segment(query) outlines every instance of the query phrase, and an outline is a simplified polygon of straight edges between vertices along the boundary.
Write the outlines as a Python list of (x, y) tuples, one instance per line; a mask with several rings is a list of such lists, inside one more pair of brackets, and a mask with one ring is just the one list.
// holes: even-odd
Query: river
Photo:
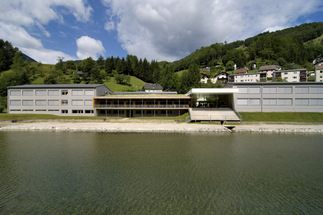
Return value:
[(178, 134), (126, 133), (18, 132), (0, 132), (0, 214), (322, 214), (323, 186), (323, 135), (253, 134), (222, 134), (196, 133)]

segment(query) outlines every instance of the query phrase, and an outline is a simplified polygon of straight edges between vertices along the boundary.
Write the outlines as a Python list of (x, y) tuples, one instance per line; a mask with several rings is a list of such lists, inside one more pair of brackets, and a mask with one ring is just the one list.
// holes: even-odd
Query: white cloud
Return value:
[(37, 49), (31, 48), (20, 48), (21, 51), (39, 62), (41, 62), (47, 64), (56, 64), (57, 62), (58, 57), (63, 57), (64, 59), (64, 61), (69, 60), (77, 60), (76, 58), (66, 54), (60, 51), (58, 51), (42, 48)]
[(86, 36), (82, 36), (82, 37), (76, 40), (77, 48), (78, 46), (77, 55), (79, 59), (84, 59), (90, 57), (94, 58), (92, 59), (97, 59), (98, 55), (103, 55), (105, 52), (105, 50), (100, 40), (96, 40), (90, 37)]
[(229, 0), (225, 1), (217, 0), (165, 0), (161, 1), (157, 0), (102, 0), (105, 6), (109, 7), (110, 17), (116, 17), (117, 23), (116, 28), (118, 32), (118, 38), (121, 43), (123, 48), (130, 54), (134, 54), (140, 57), (147, 57), (148, 59), (167, 60), (175, 60), (185, 56), (201, 46), (206, 46), (216, 42), (233, 41), (239, 39), (244, 39), (266, 30), (270, 30), (279, 29), (281, 25), (287, 27), (295, 25), (298, 17), (314, 12), (323, 5), (321, 0), (288, 0), (284, 1), (278, 0), (247, 0), (243, 1), (237, 0)]
[[(89, 21), (92, 10), (91, 6), (86, 6), (85, 0), (22, 0), (1, 0), (0, 5), (0, 38), (10, 41), (15, 46), (17, 46), (20, 50), (24, 51), (36, 60), (54, 63), (59, 55), (70, 59), (73, 58), (59, 51), (45, 49), (42, 44), (41, 40), (31, 35), (37, 35), (38, 33), (33, 31), (37, 28), (47, 38), (52, 35), (47, 31), (45, 27), (49, 22), (54, 20), (60, 22), (64, 21), (63, 20), (62, 10), (64, 14), (69, 13), (73, 14), (76, 20), (83, 22)], [(53, 59), (48, 58), (53, 56)], [(26, 31), (31, 31), (30, 33)]]
[(109, 32), (109, 31), (114, 30), (115, 26), (114, 28), (114, 23), (112, 22), (109, 22), (105, 23), (104, 29)]

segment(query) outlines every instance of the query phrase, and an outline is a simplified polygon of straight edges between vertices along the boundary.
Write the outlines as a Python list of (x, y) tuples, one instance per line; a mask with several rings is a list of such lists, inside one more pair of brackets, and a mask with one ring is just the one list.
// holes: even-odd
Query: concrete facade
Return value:
[(48, 114), (70, 116), (95, 116), (95, 110), (93, 107), (93, 97), (98, 96), (103, 96), (112, 93), (104, 84), (93, 85), (89, 84), (87, 85), (25, 85), (8, 87), (8, 94), (7, 101), (9, 114), (19, 113), (20, 114)]
[(225, 87), (237, 89), (240, 91), (234, 94), (234, 109), (239, 112), (323, 112), (323, 83), (310, 82), (298, 83), (278, 82), (274, 83), (264, 82), (259, 83), (229, 83)]

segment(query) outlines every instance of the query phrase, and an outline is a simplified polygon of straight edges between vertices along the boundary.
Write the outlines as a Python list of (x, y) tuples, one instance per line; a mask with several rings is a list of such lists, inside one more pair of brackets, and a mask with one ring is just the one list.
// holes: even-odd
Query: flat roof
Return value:
[(241, 86), (247, 85), (251, 85), (255, 86), (260, 85), (312, 85), (323, 86), (323, 82), (229, 82), (224, 86), (227, 90), (227, 88), (230, 88), (235, 85), (236, 86), (242, 85)]
[(9, 89), (27, 89), (44, 88), (96, 88), (102, 86), (103, 86), (107, 87), (103, 84), (47, 84), (49, 85), (43, 84), (45, 85), (26, 85), (10, 86), (6, 88)]
[(110, 95), (102, 96), (98, 97), (94, 97), (94, 99), (189, 99), (191, 98), (187, 96), (182, 94), (173, 95), (169, 95), (153, 94), (134, 95), (113, 95), (114, 94)]
[(237, 90), (239, 89), (225, 88), (193, 88), (193, 89), (189, 91), (186, 95), (193, 95), (191, 94), (198, 95), (204, 95), (221, 94), (231, 94), (240, 92)]

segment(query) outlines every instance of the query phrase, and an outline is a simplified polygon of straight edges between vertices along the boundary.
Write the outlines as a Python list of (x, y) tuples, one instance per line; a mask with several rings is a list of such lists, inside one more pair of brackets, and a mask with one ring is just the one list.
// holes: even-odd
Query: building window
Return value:
[(23, 106), (33, 106), (33, 100), (23, 100), (22, 103)]
[(88, 96), (94, 96), (94, 90), (85, 90), (85, 95)]
[(298, 106), (308, 106), (309, 104), (309, 99), (295, 99), (295, 105)]
[(48, 96), (59, 96), (59, 90), (48, 90)]
[(23, 90), (22, 93), (23, 96), (33, 96), (33, 90)]
[(48, 100), (48, 105), (51, 106), (59, 106), (59, 100)]
[(246, 105), (248, 105), (248, 99), (237, 99), (237, 105), (241, 106)]
[(44, 109), (37, 109), (34, 111), (39, 112), (46, 112), (48, 110)]
[(263, 93), (266, 94), (276, 94), (277, 92), (277, 88), (275, 87), (264, 87), (263, 89)]
[(35, 93), (36, 96), (46, 96), (46, 90), (36, 90)]
[(64, 114), (68, 114), (68, 110), (61, 110), (61, 113)]
[(36, 106), (46, 106), (47, 105), (47, 101), (45, 100), (36, 100), (35, 103)]
[(85, 113), (88, 114), (93, 114), (94, 112), (94, 110), (85, 110)]
[(309, 87), (295, 87), (295, 93), (298, 94), (308, 94), (309, 92)]
[(249, 89), (249, 93), (256, 93), (256, 94), (260, 93), (260, 88), (259, 87), (255, 88), (257, 87), (250, 87)]
[(278, 99), (278, 106), (291, 106), (292, 104), (292, 99)]
[(11, 90), (10, 92), (10, 96), (21, 96), (21, 90)]
[(85, 100), (84, 103), (85, 106), (92, 106), (92, 100)]
[(83, 100), (72, 100), (72, 106), (83, 106)]
[(249, 105), (253, 106), (257, 106), (260, 105), (260, 99), (249, 99)]
[(83, 96), (84, 95), (84, 91), (82, 90), (72, 90), (72, 95), (75, 96)]
[(68, 100), (61, 100), (61, 105), (68, 105)]
[(277, 100), (275, 99), (263, 99), (263, 105), (266, 106), (276, 106), (277, 104)]
[(72, 113), (75, 114), (83, 114), (83, 110), (72, 110)]
[(10, 100), (10, 106), (21, 106), (21, 100)]
[(311, 93), (316, 94), (323, 94), (323, 87), (311, 87)]
[(248, 93), (248, 88), (246, 87), (242, 87), (240, 88), (239, 86), (238, 91), (239, 89), (239, 93)]
[(292, 92), (292, 87), (278, 87), (277, 92), (277, 93), (282, 94), (291, 94)]
[(61, 95), (68, 95), (68, 90), (62, 90), (61, 93)]
[(323, 99), (311, 99), (311, 106), (323, 106)]

